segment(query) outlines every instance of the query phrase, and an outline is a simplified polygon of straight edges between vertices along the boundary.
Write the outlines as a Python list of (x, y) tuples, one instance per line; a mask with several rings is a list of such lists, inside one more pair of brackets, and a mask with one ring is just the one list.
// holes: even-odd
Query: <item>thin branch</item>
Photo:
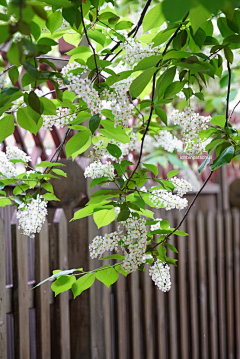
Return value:
[[(185, 213), (183, 217), (177, 226), (174, 230), (174, 231), (165, 236), (164, 240), (163, 240), (164, 242), (170, 238), (170, 236), (174, 234), (181, 226), (188, 215), (195, 202), (202, 191), (211, 177), (213, 173), (213, 171), (211, 171), (207, 178), (199, 190), (196, 194), (190, 205)], [(152, 249), (153, 249), (162, 243), (157, 243), (156, 245), (151, 248)]]
[(240, 103), (240, 99), (234, 107), (229, 116), (228, 121), (230, 121), (233, 114), (235, 110)]
[(88, 36), (87, 31), (84, 20), (83, 13), (82, 4), (80, 5), (81, 13), (81, 18), (83, 26), (85, 36), (89, 45), (92, 50), (94, 58), (95, 66), (96, 66), (97, 78), (99, 82), (99, 72), (97, 63), (97, 59), (95, 50), (91, 43), (91, 42)]
[(226, 106), (226, 118), (225, 127), (227, 127), (228, 118), (229, 108), (229, 101), (231, 85), (231, 70), (230, 66), (229, 61), (227, 61), (228, 77), (228, 87), (227, 91)]
[[(155, 86), (157, 73), (157, 69), (153, 76), (152, 93), (152, 99), (151, 108), (148, 119), (146, 128), (145, 129), (143, 136), (141, 140), (141, 146), (140, 151), (139, 158), (135, 167), (128, 180), (127, 181), (125, 186), (123, 187), (127, 187), (128, 184), (133, 177), (139, 166), (141, 162), (141, 158), (143, 153), (143, 149), (145, 137), (148, 131), (150, 124), (154, 108), (154, 104)], [(180, 30), (183, 23), (186, 19), (188, 16), (188, 12), (185, 17), (183, 19), (181, 23), (169, 40), (167, 43), (162, 55), (164, 56), (166, 53), (171, 43), (176, 36)], [(162, 59), (160, 59), (158, 63), (157, 63), (155, 67), (158, 68), (159, 64), (161, 63)]]

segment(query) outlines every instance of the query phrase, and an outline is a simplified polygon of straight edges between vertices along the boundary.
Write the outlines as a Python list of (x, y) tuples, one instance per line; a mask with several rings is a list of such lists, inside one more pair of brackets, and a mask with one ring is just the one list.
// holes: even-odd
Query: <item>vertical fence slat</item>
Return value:
[(240, 358), (240, 305), (239, 307), (240, 299), (240, 237), (239, 233), (240, 229), (240, 214), (239, 210), (234, 210), (233, 213), (233, 222), (234, 254), (234, 284), (235, 292), (234, 290), (235, 296), (235, 331), (236, 353), (236, 358)]
[(118, 355), (119, 359), (123, 359), (127, 358), (127, 319), (126, 298), (126, 280), (123, 275), (119, 275), (119, 277), (117, 283), (117, 308), (118, 312), (117, 316), (118, 328)]
[(197, 216), (197, 222), (198, 244), (198, 253), (199, 261), (198, 259), (199, 267), (198, 266), (199, 274), (199, 278), (200, 300), (199, 304), (200, 308), (200, 341), (201, 359), (209, 359), (208, 340), (208, 326), (207, 317), (208, 313), (207, 308), (207, 269), (206, 271), (207, 266), (206, 253), (204, 225), (204, 218), (202, 212), (199, 212)]
[(218, 282), (218, 305), (219, 311), (218, 309), (219, 325), (219, 348), (220, 350), (219, 355), (220, 359), (225, 359), (227, 355), (226, 350), (226, 329), (227, 325), (226, 320), (226, 311), (225, 288), (225, 259), (224, 236), (224, 228), (223, 217), (222, 212), (218, 211), (216, 219), (217, 237), (217, 260)]
[(189, 254), (189, 273), (190, 295), (190, 313), (191, 335), (192, 359), (199, 359), (199, 341), (198, 330), (199, 326), (198, 315), (198, 301), (197, 282), (196, 277), (197, 279), (197, 271), (196, 244), (195, 227), (195, 223), (194, 216), (190, 213), (187, 219), (187, 231), (189, 234), (188, 246)]
[(207, 216), (207, 235), (208, 241), (207, 239), (208, 260), (209, 282), (209, 297), (210, 313), (209, 311), (210, 319), (210, 350), (212, 358), (218, 358), (219, 351), (218, 348), (218, 335), (217, 300), (217, 291), (216, 265), (216, 245), (214, 241), (215, 237), (214, 214), (210, 211)]
[[(40, 286), (36, 290), (36, 328), (37, 350), (37, 359), (51, 359), (50, 327), (50, 307), (49, 300), (50, 296), (49, 289), (49, 282), (46, 282)], [(42, 227), (40, 234), (36, 235), (35, 242), (35, 259), (36, 263), (35, 272), (36, 283), (38, 283), (49, 277), (49, 245), (48, 226), (47, 219)]]
[(157, 298), (157, 305), (158, 325), (158, 337), (157, 335), (158, 341), (158, 359), (166, 359), (167, 357), (166, 333), (166, 317), (165, 298), (165, 294), (167, 294), (162, 292), (162, 291), (155, 287)]
[(227, 327), (228, 359), (235, 359), (234, 352), (234, 313), (233, 290), (233, 259), (232, 236), (232, 217), (230, 212), (226, 210), (225, 215), (225, 230), (226, 252), (226, 283), (227, 297), (226, 295), (227, 303)]
[[(189, 341), (188, 337), (189, 333), (188, 328), (188, 313), (187, 290), (187, 271), (186, 264), (187, 254), (186, 237), (178, 237), (177, 245), (179, 254), (178, 255), (178, 268), (179, 274), (178, 272), (179, 278), (179, 299), (180, 321), (180, 340), (181, 358), (188, 359), (189, 355), (188, 345)], [(185, 231), (185, 223), (181, 226), (181, 230)], [(179, 218), (182, 217), (180, 213)]]
[[(53, 324), (59, 328), (60, 336), (59, 340), (54, 344), (60, 346), (60, 357), (57, 359), (70, 359), (70, 331), (69, 308), (69, 292), (65, 292), (55, 298), (55, 311), (57, 315), (56, 321), (58, 321)], [(56, 209), (54, 216), (53, 221), (55, 228), (56, 238), (58, 246), (56, 247), (57, 249), (56, 257), (57, 261), (57, 265), (56, 269), (64, 270), (68, 269), (68, 251), (67, 222), (65, 214), (63, 209)]]
[(6, 274), (5, 247), (5, 233), (4, 222), (0, 214), (0, 359), (6, 359), (7, 357), (6, 342), (6, 287), (5, 289), (6, 283)]
[(145, 319), (144, 317), (145, 323), (145, 332), (144, 332), (146, 347), (146, 359), (154, 359), (154, 348), (153, 337), (154, 339), (153, 332), (154, 328), (153, 330), (152, 303), (152, 281), (150, 276), (149, 275), (149, 265), (145, 265), (144, 282), (144, 289), (143, 287), (144, 295), (144, 311)]
[(29, 327), (29, 319), (28, 296), (28, 287), (27, 280), (28, 282), (27, 253), (27, 238), (21, 234), (17, 226), (16, 210), (13, 214), (11, 225), (12, 237), (12, 251), (13, 273), (13, 299), (14, 321), (14, 343), (15, 357), (18, 359), (30, 359), (30, 350)]
[(133, 344), (133, 359), (139, 359), (143, 356), (142, 355), (140, 348), (141, 339), (140, 334), (140, 316), (139, 285), (139, 275), (138, 271), (131, 273), (131, 295), (132, 317), (132, 322)]
[[(169, 302), (169, 311), (168, 309), (169, 317), (169, 341), (170, 359), (177, 359), (178, 357), (178, 346), (177, 323), (177, 304), (176, 281), (176, 272), (178, 268), (174, 266), (170, 266), (171, 280), (172, 284), (170, 292), (167, 294), (167, 299)], [(170, 227), (174, 227), (174, 224), (173, 217), (170, 210), (167, 214), (167, 219), (170, 223)], [(168, 250), (168, 256), (174, 259), (176, 259), (176, 254), (172, 251)], [(174, 246), (176, 246), (176, 240), (175, 236), (172, 236), (169, 242)]]

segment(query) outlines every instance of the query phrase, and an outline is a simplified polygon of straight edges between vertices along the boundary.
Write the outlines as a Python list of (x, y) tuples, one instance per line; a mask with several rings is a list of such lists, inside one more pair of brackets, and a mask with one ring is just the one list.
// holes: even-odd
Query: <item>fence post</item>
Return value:
[(17, 226), (16, 210), (13, 214), (11, 223), (12, 241), (13, 282), (13, 300), (14, 322), (14, 337), (15, 359), (30, 359), (30, 350), (29, 327), (29, 315), (28, 292), (28, 274), (27, 247), (27, 237), (23, 236)]
[(5, 264), (6, 266), (5, 259), (5, 237), (4, 222), (0, 215), (0, 359), (6, 359), (7, 357), (6, 346), (6, 277)]
[[(49, 300), (50, 296), (49, 291), (49, 284), (47, 281), (36, 289), (36, 320), (37, 354), (37, 359), (50, 359), (51, 355), (50, 338), (50, 307)], [(40, 234), (36, 235), (35, 242), (35, 261), (36, 265), (35, 270), (35, 275), (36, 283), (38, 283), (49, 277), (49, 255), (48, 224), (46, 219), (43, 225)]]
[[(57, 296), (54, 301), (54, 311), (53, 315), (52, 320), (54, 320), (54, 332), (52, 332), (52, 343), (54, 347), (54, 351), (53, 349), (51, 359), (70, 359), (70, 332), (69, 309), (69, 292), (64, 292)], [(59, 208), (55, 211), (53, 220), (54, 232), (52, 230), (52, 240), (54, 244), (56, 263), (56, 269), (64, 270), (68, 269), (68, 247), (67, 226), (67, 222), (64, 210)]]

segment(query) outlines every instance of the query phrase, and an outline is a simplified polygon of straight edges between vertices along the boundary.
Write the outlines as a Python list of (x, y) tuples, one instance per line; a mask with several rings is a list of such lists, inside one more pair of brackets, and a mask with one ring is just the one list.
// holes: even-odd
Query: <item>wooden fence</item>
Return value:
[[(135, 272), (126, 278), (121, 276), (115, 285), (108, 288), (96, 281), (90, 291), (85, 291), (74, 301), (70, 293), (65, 293), (53, 298), (49, 282), (31, 291), (34, 284), (48, 277), (53, 269), (62, 269), (82, 267), (87, 270), (112, 262), (106, 261), (88, 260), (88, 245), (94, 236), (103, 233), (95, 226), (91, 218), (69, 223), (74, 211), (86, 203), (86, 184), (81, 172), (77, 168), (68, 172), (68, 179), (64, 179), (60, 186), (56, 186), (56, 195), (62, 199), (61, 208), (49, 207), (48, 221), (44, 225), (40, 234), (34, 239), (27, 238), (21, 235), (16, 222), (16, 213), (9, 207), (0, 210), (0, 359), (166, 359), (240, 359), (240, 240), (239, 236), (240, 216), (239, 210), (217, 210), (221, 202), (219, 191), (215, 188), (207, 188), (188, 217), (182, 229), (189, 232), (189, 237), (175, 237), (170, 241), (178, 248), (179, 254), (173, 253), (173, 257), (178, 259), (178, 266), (171, 269), (172, 290), (168, 293), (160, 292), (152, 282), (148, 272)], [(164, 212), (156, 209), (156, 216), (168, 219), (172, 225), (177, 223), (183, 212)], [(114, 223), (104, 230), (109, 232), (114, 230)]]

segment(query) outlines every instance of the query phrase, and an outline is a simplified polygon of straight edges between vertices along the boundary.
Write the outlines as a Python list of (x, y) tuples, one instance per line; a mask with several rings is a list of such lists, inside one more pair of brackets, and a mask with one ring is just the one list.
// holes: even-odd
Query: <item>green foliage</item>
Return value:
[(118, 277), (118, 273), (117, 272), (114, 268), (109, 265), (107, 266), (106, 266), (102, 269), (100, 268), (96, 273), (96, 278), (108, 287), (108, 288), (117, 281)]

